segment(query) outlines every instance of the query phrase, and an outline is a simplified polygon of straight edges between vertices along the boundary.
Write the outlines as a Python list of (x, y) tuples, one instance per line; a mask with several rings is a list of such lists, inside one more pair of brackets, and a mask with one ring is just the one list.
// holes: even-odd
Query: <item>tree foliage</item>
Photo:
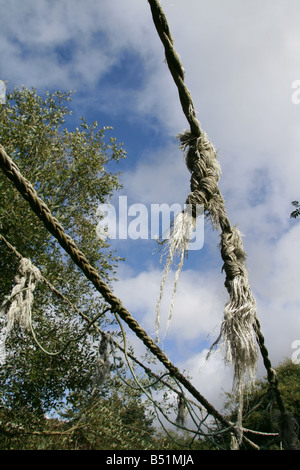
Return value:
[(73, 409), (66, 414), (64, 419), (42, 417), (38, 419), (35, 413), (29, 414), (22, 414), (20, 410), (16, 412), (6, 409), (0, 410), (0, 449), (33, 449), (56, 450), (114, 450), (121, 449), (125, 450), (152, 449), (159, 445), (151, 425), (151, 421), (145, 417), (143, 405), (133, 397), (128, 397), (114, 392), (109, 398), (103, 396), (89, 401), (79, 407), (76, 414)]
[(293, 210), (290, 215), (291, 218), (297, 218), (300, 214), (300, 205), (298, 201), (293, 201), (292, 204), (296, 209)]
[[(34, 89), (29, 90), (24, 87), (7, 94), (6, 104), (0, 107), (0, 143), (51, 210), (108, 284), (114, 276), (119, 257), (96, 234), (97, 215), (96, 210), (99, 203), (107, 202), (115, 190), (120, 187), (118, 175), (109, 170), (110, 164), (125, 157), (123, 146), (117, 143), (115, 137), (106, 137), (112, 128), (99, 128), (96, 122), (90, 125), (82, 118), (79, 127), (69, 132), (65, 125), (71, 94), (62, 92), (46, 93), (45, 97), (39, 96)], [(34, 293), (33, 316), (33, 325), (38, 342), (51, 354), (47, 355), (40, 349), (30, 334), (16, 326), (6, 341), (6, 360), (0, 371), (0, 403), (8, 409), (26, 410), (40, 416), (64, 402), (66, 393), (89, 390), (100, 337), (96, 330), (91, 329), (84, 335), (87, 325), (73, 308), (42, 281)], [(66, 255), (56, 241), (47, 231), (4, 174), (0, 171), (0, 232), (23, 257), (29, 258), (47, 279), (86, 316), (91, 319), (105, 309), (105, 304), (80, 271)], [(0, 240), (0, 301), (4, 299), (11, 291), (18, 268), (19, 260), (7, 247), (4, 242)], [(108, 326), (112, 320), (101, 316), (97, 325)], [(63, 354), (53, 355), (67, 344)]]

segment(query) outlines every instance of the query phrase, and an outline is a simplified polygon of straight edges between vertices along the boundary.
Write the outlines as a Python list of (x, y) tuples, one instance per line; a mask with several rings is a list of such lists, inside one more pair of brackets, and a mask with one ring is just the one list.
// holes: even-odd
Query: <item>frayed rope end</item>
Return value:
[(156, 311), (156, 331), (157, 341), (159, 336), (161, 304), (165, 285), (167, 278), (176, 257), (180, 258), (179, 259), (174, 278), (174, 285), (168, 321), (167, 323), (166, 332), (167, 332), (173, 313), (177, 286), (181, 271), (183, 266), (184, 258), (188, 251), (191, 238), (196, 225), (196, 220), (192, 215), (191, 210), (187, 210), (179, 213), (175, 217), (169, 238), (164, 241), (166, 246), (164, 254), (167, 254), (167, 258), (162, 281), (160, 287), (159, 297), (158, 299)]

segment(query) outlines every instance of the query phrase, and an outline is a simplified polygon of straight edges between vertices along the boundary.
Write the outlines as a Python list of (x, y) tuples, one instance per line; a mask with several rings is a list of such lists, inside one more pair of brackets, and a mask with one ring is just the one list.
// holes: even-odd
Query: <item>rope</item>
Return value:
[(288, 413), (283, 402), (278, 386), (279, 381), (276, 372), (272, 367), (267, 348), (266, 349), (264, 337), (261, 332), (259, 321), (256, 319), (255, 329), (264, 365), (267, 371), (267, 376), (269, 384), (269, 391), (272, 397), (274, 397), (280, 411), (279, 426), (279, 436), (285, 450), (300, 450), (300, 442), (298, 438), (299, 432), (299, 426), (295, 418)]
[(45, 349), (38, 340), (34, 331), (32, 323), (32, 311), (33, 295), (37, 282), (43, 281), (54, 290), (56, 290), (41, 274), (39, 270), (33, 265), (29, 259), (22, 257), (12, 245), (0, 234), (0, 238), (13, 253), (20, 259), (19, 268), (19, 273), (15, 278), (16, 284), (12, 290), (11, 294), (5, 299), (0, 308), (0, 313), (7, 310), (6, 317), (6, 338), (13, 328), (16, 319), (22, 328), (30, 330), (34, 340), (39, 348), (47, 355), (52, 356), (60, 355), (68, 348), (71, 343), (80, 341), (100, 317), (104, 315), (109, 309), (104, 309), (93, 318), (89, 320), (89, 325), (83, 332), (75, 338), (68, 340), (64, 346), (59, 350), (55, 352), (51, 352)]
[[(186, 164), (191, 173), (191, 192), (188, 196), (186, 203), (194, 205), (203, 203), (207, 215), (209, 215), (215, 228), (220, 226), (221, 232), (221, 241), (220, 245), (221, 255), (224, 262), (223, 269), (226, 275), (225, 284), (230, 296), (230, 301), (225, 305), (224, 317), (218, 342), (223, 336), (225, 347), (227, 351), (227, 360), (235, 365), (235, 376), (239, 384), (244, 374), (248, 374), (253, 382), (257, 359), (257, 351), (253, 328), (257, 326), (255, 301), (249, 286), (247, 272), (245, 264), (246, 254), (243, 248), (240, 232), (236, 228), (232, 228), (226, 213), (225, 204), (218, 187), (220, 168), (216, 159), (216, 151), (201, 128), (196, 116), (195, 110), (191, 95), (184, 82), (184, 71), (174, 47), (174, 42), (166, 18), (158, 0), (148, 0), (151, 9), (153, 20), (160, 38), (165, 48), (165, 55), (167, 63), (178, 90), (183, 111), (190, 125), (190, 130), (179, 136), (182, 149), (186, 151)], [(263, 338), (260, 332), (259, 339)]]
[[(162, 380), (164, 377), (169, 375), (169, 373), (165, 373), (160, 376), (155, 375), (151, 370), (147, 368), (128, 352), (126, 345), (125, 333), (122, 327), (121, 328), (124, 340), (124, 348), (114, 341), (112, 337), (97, 327), (103, 336), (99, 348), (99, 356), (96, 360), (96, 373), (93, 382), (94, 386), (92, 395), (96, 388), (102, 385), (108, 373), (110, 366), (107, 348), (109, 342), (111, 346), (115, 345), (124, 352), (127, 362), (129, 362), (129, 357), (140, 366), (144, 368), (148, 374), (156, 377), (156, 380), (148, 385), (140, 387), (140, 382), (136, 380), (139, 385), (137, 389), (132, 386), (118, 374), (121, 380), (128, 386), (136, 390), (151, 388), (158, 383), (162, 383), (176, 393), (180, 397), (184, 397), (185, 404), (186, 402), (189, 407), (188, 403), (199, 406), (184, 396), (182, 389), (178, 391), (168, 383)], [(100, 317), (101, 316), (110, 309), (106, 308), (98, 314), (91, 320), (87, 317), (72, 304), (58, 291), (54, 287), (50, 282), (40, 274), (38, 269), (36, 268), (23, 257), (6, 239), (1, 233), (0, 235), (0, 239), (17, 257), (20, 261), (21, 266), (26, 261), (31, 270), (39, 273), (39, 280), (44, 282), (65, 301), (80, 314), (86, 320), (88, 320), (88, 326), (84, 331), (84, 332), (74, 339), (69, 340), (59, 351), (53, 352), (47, 351), (38, 341), (32, 326), (32, 311), (30, 307), (30, 317), (28, 321), (29, 325), (23, 325), (31, 330), (32, 335), (39, 348), (47, 355), (54, 356), (62, 354), (72, 342), (78, 341), (85, 336), (85, 335)], [(194, 431), (185, 427), (184, 429), (190, 432)], [(11, 293), (9, 300), (11, 302), (13, 296)], [(178, 424), (183, 426), (184, 422), (178, 422)], [(175, 423), (171, 422), (171, 424), (177, 424), (177, 418)], [(156, 401), (152, 400), (156, 407)], [(117, 319), (121, 327), (118, 317)], [(158, 408), (162, 412), (161, 407)], [(13, 294), (16, 295), (20, 292)], [(115, 361), (115, 353), (114, 356)]]
[(142, 328), (102, 279), (95, 269), (88, 261), (84, 255), (78, 248), (72, 238), (67, 235), (57, 219), (53, 217), (48, 207), (37, 195), (35, 190), (31, 184), (25, 179), (16, 165), (6, 153), (3, 147), (0, 144), (0, 166), (3, 172), (7, 177), (11, 181), (22, 196), (29, 204), (33, 211), (43, 223), (46, 228), (57, 240), (61, 246), (69, 255), (74, 262), (82, 271), (111, 307), (111, 311), (118, 314), (121, 318), (166, 368), (191, 394), (197, 401), (203, 405), (211, 415), (226, 427), (230, 427), (233, 425), (215, 409), (185, 377), (172, 363), (168, 358)]
[(230, 298), (224, 309), (224, 316), (219, 337), (212, 347), (222, 340), (222, 345), (226, 350), (226, 358), (228, 362), (234, 364), (236, 388), (240, 403), (238, 412), (239, 416), (239, 427), (242, 432), (242, 422), (241, 424), (243, 394), (246, 377), (251, 387), (254, 382), (258, 357), (257, 342), (261, 353), (268, 376), (268, 380), (275, 396), (281, 415), (282, 426), (289, 430), (284, 434), (290, 436), (282, 440), (286, 449), (300, 447), (297, 437), (294, 424), (286, 412), (278, 387), (278, 379), (269, 359), (264, 339), (256, 313), (256, 303), (249, 284), (246, 263), (246, 253), (243, 247), (241, 234), (236, 227), (232, 227), (226, 213), (225, 203), (218, 186), (220, 170), (215, 149), (203, 131), (197, 118), (191, 95), (184, 81), (184, 70), (174, 46), (174, 42), (166, 17), (158, 0), (148, 0), (151, 10), (154, 24), (165, 49), (165, 57), (171, 74), (178, 89), (182, 109), (190, 126), (190, 130), (178, 136), (186, 157), (186, 164), (191, 174), (190, 186), (192, 191), (188, 196), (186, 202), (194, 207), (193, 214), (197, 214), (195, 208), (198, 203), (204, 205), (205, 214), (210, 217), (213, 227), (221, 230), (220, 252), (224, 262), (223, 266), (226, 276), (224, 284), (229, 294)]
[(233, 363), (235, 367), (235, 377), (239, 387), (244, 376), (248, 374), (253, 383), (258, 355), (253, 326), (255, 319), (255, 301), (250, 290), (245, 263), (246, 255), (243, 249), (240, 233), (236, 228), (232, 228), (226, 213), (225, 204), (218, 187), (220, 168), (214, 147), (208, 139), (206, 133), (202, 131), (200, 124), (196, 117), (195, 110), (191, 95), (184, 82), (184, 71), (174, 46), (174, 42), (166, 18), (158, 0), (148, 0), (151, 9), (153, 20), (160, 38), (164, 46), (167, 64), (178, 89), (181, 105), (190, 126), (190, 131), (186, 131), (179, 136), (181, 147), (186, 153), (186, 164), (191, 173), (191, 193), (187, 196), (186, 203), (191, 205), (195, 208), (197, 204), (204, 205), (205, 212), (210, 218), (215, 228), (220, 227), (221, 231), (221, 255), (224, 261), (223, 269), (226, 274), (225, 285), (231, 298), (225, 308), (224, 317), (219, 340), (223, 339), (223, 344), (227, 352), (226, 357), (229, 363)]

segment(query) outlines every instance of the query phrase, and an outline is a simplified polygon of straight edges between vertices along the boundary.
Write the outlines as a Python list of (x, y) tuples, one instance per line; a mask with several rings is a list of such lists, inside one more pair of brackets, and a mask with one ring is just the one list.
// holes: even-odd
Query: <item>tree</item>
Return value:
[[(262, 449), (280, 449), (281, 444), (280, 427), (281, 416), (272, 389), (266, 379), (258, 382), (252, 393), (245, 397), (243, 427), (253, 431), (257, 431), (257, 434), (245, 431), (245, 435), (249, 438)], [(279, 381), (278, 387), (289, 419), (292, 424), (294, 429), (300, 438), (299, 428), (300, 422), (300, 394), (299, 371), (299, 365), (294, 363), (290, 360), (286, 360), (277, 367), (276, 371)], [(231, 409), (230, 417), (233, 421), (236, 419), (235, 404), (229, 394), (229, 400), (227, 404), (228, 409)]]
[(42, 417), (38, 419), (35, 413), (23, 415), (7, 409), (0, 409), (0, 449), (33, 449), (56, 450), (115, 450), (119, 449), (126, 450), (149, 449), (159, 448), (160, 442), (155, 436), (155, 431), (152, 425), (152, 420), (146, 417), (144, 406), (134, 394), (113, 391), (109, 398), (99, 396), (79, 405), (76, 413), (73, 408), (66, 412), (63, 419)]
[(295, 210), (291, 212), (290, 217), (293, 218), (297, 218), (300, 214), (300, 205), (298, 201), (294, 201), (293, 200), (292, 205), (297, 208)]
[[(24, 257), (29, 258), (47, 279), (47, 283), (40, 282), (35, 290), (32, 311), (33, 332), (27, 331), (15, 324), (6, 341), (6, 360), (0, 371), (0, 432), (4, 437), (1, 447), (18, 448), (73, 446), (92, 448), (113, 448), (122, 441), (122, 448), (153, 448), (154, 431), (151, 427), (153, 416), (146, 409), (146, 403), (141, 401), (141, 389), (134, 393), (118, 386), (118, 373), (113, 373), (94, 393), (102, 335), (99, 328), (114, 335), (109, 329), (115, 321), (105, 315), (109, 308), (80, 271), (66, 255), (53, 237), (48, 233), (10, 182), (0, 172), (0, 236), (0, 251), (0, 295), (2, 300), (10, 294), (19, 265), (19, 257), (10, 247), (9, 243)], [(96, 211), (98, 204), (107, 202), (114, 190), (119, 188), (118, 176), (107, 170), (109, 163), (125, 156), (124, 149), (111, 137), (107, 142), (106, 133), (109, 128), (99, 129), (97, 123), (90, 125), (82, 118), (80, 127), (70, 132), (64, 126), (65, 118), (69, 111), (66, 105), (71, 99), (71, 93), (57, 92), (41, 97), (34, 91), (23, 88), (8, 95), (6, 105), (0, 108), (0, 142), (19, 167), (21, 172), (31, 183), (54, 215), (108, 284), (115, 274), (114, 268), (119, 259), (109, 248), (108, 244), (97, 238), (95, 228), (97, 222)], [(92, 329), (81, 318), (94, 319), (99, 316)], [(112, 415), (111, 425), (100, 417)], [(64, 436), (64, 441), (55, 442), (54, 436)], [(146, 375), (141, 379), (147, 387), (149, 379)], [(7, 309), (12, 300), (6, 298)]]
[[(6, 104), (0, 106), (0, 143), (67, 231), (105, 280), (109, 284), (114, 276), (119, 257), (110, 249), (108, 244), (97, 238), (95, 229), (97, 221), (96, 210), (99, 203), (108, 202), (113, 192), (120, 187), (119, 175), (109, 171), (109, 165), (125, 157), (123, 146), (107, 135), (111, 128), (99, 128), (96, 122), (90, 125), (82, 118), (80, 126), (69, 132), (64, 125), (72, 94), (58, 91), (40, 97), (35, 89), (29, 90), (24, 87), (7, 94)], [(32, 323), (36, 338), (16, 325), (6, 341), (6, 360), (0, 371), (0, 403), (8, 410), (17, 409), (23, 415), (42, 417), (45, 413), (64, 405), (67, 395), (70, 404), (82, 390), (91, 391), (95, 359), (101, 335), (94, 329), (87, 330), (87, 324), (75, 309), (45, 283), (41, 281), (34, 293), (33, 318)], [(96, 295), (90, 283), (66, 256), (58, 244), (42, 225), (26, 203), (5, 176), (0, 171), (0, 233), (24, 257), (28, 258), (41, 272), (82, 314), (91, 319), (105, 311), (107, 307), (100, 296)], [(1, 239), (0, 244), (0, 297), (1, 301), (10, 293), (20, 261)], [(102, 315), (96, 324), (105, 327), (112, 321)], [(66, 346), (62, 354), (52, 355)], [(37, 342), (49, 353), (42, 351)]]

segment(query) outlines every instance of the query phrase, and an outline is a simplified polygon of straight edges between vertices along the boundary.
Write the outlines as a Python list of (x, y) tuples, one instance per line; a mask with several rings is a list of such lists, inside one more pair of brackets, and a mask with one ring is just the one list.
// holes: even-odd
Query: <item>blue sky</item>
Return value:
[[(237, 224), (243, 234), (247, 253), (250, 283), (257, 302), (257, 311), (273, 365), (292, 355), (292, 343), (300, 338), (300, 323), (299, 316), (300, 226), (298, 221), (290, 220), (291, 201), (299, 199), (300, 105), (292, 102), (293, 83), (300, 78), (300, 6), (298, 0), (187, 0), (162, 0), (162, 6), (167, 16), (177, 49), (186, 72), (186, 83), (191, 92), (199, 121), (218, 151), (222, 172), (220, 184), (232, 225)], [(0, 79), (8, 81), (9, 87), (20, 86), (35, 87), (41, 95), (47, 90), (76, 90), (72, 103), (73, 114), (68, 126), (78, 127), (80, 115), (90, 122), (97, 120), (100, 126), (114, 126), (113, 135), (124, 144), (128, 158), (120, 162), (117, 169), (122, 171), (123, 195), (127, 195), (129, 203), (143, 203), (148, 207), (153, 203), (183, 204), (189, 191), (189, 174), (175, 136), (188, 127), (179, 103), (177, 91), (165, 62), (163, 49), (154, 27), (147, 0), (51, 0), (11, 0), (7, 2), (0, 0)], [(227, 296), (218, 245), (219, 235), (206, 222), (204, 249), (190, 252), (180, 279), (173, 319), (164, 343), (164, 350), (180, 368), (188, 370), (200, 392), (217, 406), (222, 406), (221, 390), (231, 388), (231, 369), (225, 368), (222, 358), (214, 354), (208, 362), (204, 361), (207, 350), (218, 334)], [(163, 270), (153, 240), (115, 240), (112, 244), (126, 260), (118, 269), (119, 281), (114, 290), (125, 305), (151, 335), (155, 337), (155, 309)], [(167, 286), (162, 316), (167, 319), (172, 283)], [(138, 354), (144, 349), (128, 332)], [(258, 375), (265, 375), (260, 363)], [(117, 194), (112, 201), (117, 203)]]

